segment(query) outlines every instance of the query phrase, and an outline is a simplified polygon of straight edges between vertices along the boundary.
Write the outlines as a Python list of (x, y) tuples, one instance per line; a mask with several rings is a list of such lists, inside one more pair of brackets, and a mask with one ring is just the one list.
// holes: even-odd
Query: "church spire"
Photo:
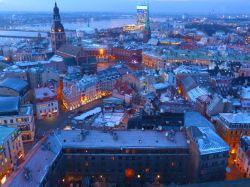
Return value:
[(53, 20), (56, 21), (60, 21), (61, 20), (60, 16), (60, 12), (58, 6), (57, 7), (57, 3), (55, 0), (55, 4), (53, 12)]
[(61, 22), (61, 18), (59, 9), (57, 5), (57, 3), (56, 1), (54, 6), (53, 13), (53, 24), (51, 30), (51, 40), (52, 48), (54, 52), (58, 49), (63, 45), (66, 43), (66, 37), (64, 27), (62, 23)]

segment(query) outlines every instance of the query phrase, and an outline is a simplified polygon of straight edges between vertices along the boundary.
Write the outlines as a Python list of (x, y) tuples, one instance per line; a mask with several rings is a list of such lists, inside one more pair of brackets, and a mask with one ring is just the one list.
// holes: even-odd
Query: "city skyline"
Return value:
[(235, 14), (239, 12), (244, 12), (250, 4), (247, 0), (169, 0), (73, 0), (45, 0), (41, 1), (29, 0), (0, 0), (0, 178), (0, 187), (28, 186), (32, 187), (105, 186), (157, 187), (173, 185), (183, 186), (250, 186), (250, 14)]
[[(240, 13), (249, 14), (250, 12), (248, 8), (246, 8), (250, 6), (250, 2), (246, 0), (241, 0), (237, 1), (233, 0), (217, 0), (219, 1), (211, 0), (151, 0), (150, 3), (152, 13), (213, 13), (233, 13), (231, 14)], [(112, 12), (127, 12), (131, 13), (135, 12), (135, 6), (146, 1), (138, 0), (110, 0), (102, 1), (98, 0), (86, 1), (75, 0), (71, 1), (61, 0), (57, 0), (57, 3), (60, 5), (62, 12)], [(24, 0), (20, 1), (16, 0), (0, 0), (0, 11), (50, 11), (54, 1), (52, 0), (37, 1), (33, 0)], [(112, 7), (119, 7), (119, 9), (115, 9)], [(124, 6), (119, 6), (122, 4)]]

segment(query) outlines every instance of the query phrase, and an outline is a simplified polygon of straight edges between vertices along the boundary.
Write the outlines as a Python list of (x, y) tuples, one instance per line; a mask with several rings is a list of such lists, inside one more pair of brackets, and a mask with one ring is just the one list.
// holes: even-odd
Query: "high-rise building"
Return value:
[(149, 6), (147, 6), (147, 10), (146, 19), (145, 26), (143, 34), (143, 42), (146, 43), (150, 40), (148, 39), (151, 39), (151, 30), (150, 23), (149, 10)]
[(148, 10), (148, 6), (146, 5), (138, 5), (137, 8), (137, 24), (140, 25), (144, 25), (146, 22)]
[(64, 27), (61, 22), (60, 12), (56, 2), (55, 5), (53, 12), (53, 24), (51, 30), (51, 44), (53, 52), (56, 52), (62, 45), (66, 43), (66, 36), (65, 32)]

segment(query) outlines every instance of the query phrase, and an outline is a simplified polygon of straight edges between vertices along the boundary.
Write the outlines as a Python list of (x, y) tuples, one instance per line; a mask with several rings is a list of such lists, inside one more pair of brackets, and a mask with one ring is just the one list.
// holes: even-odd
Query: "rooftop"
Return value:
[(148, 131), (137, 130), (119, 131), (115, 131), (117, 135), (117, 140), (114, 140), (112, 134), (99, 131), (90, 131), (83, 141), (80, 141), (80, 133), (79, 129), (74, 131), (63, 131), (57, 135), (58, 140), (59, 140), (63, 147), (87, 148), (119, 148), (117, 149), (124, 148), (188, 148), (186, 138), (184, 134), (180, 132), (175, 133), (174, 141), (170, 141), (166, 136), (166, 132)]
[(250, 87), (242, 87), (241, 96), (243, 99), (250, 99)]
[(64, 61), (63, 57), (56, 55), (52, 56), (49, 60), (51, 62), (63, 62)]
[(236, 123), (249, 124), (250, 122), (250, 113), (220, 113), (219, 116), (220, 114), (220, 118), (221, 118), (228, 122), (229, 123)]
[(14, 128), (11, 128), (3, 126), (0, 126), (0, 145), (3, 145), (4, 141), (10, 136), (18, 129)]
[[(38, 143), (32, 154), (31, 158), (25, 162), (24, 167), (20, 168), (16, 177), (12, 180), (7, 180), (3, 187), (8, 186), (15, 187), (24, 186), (28, 187), (39, 186), (46, 175), (49, 167), (53, 164), (57, 157), (60, 153), (62, 148), (112, 148), (116, 149), (127, 148), (148, 148), (146, 149), (155, 148), (163, 149), (166, 148), (181, 148), (188, 149), (187, 141), (186, 140), (186, 136), (181, 132), (176, 132), (173, 140), (169, 140), (165, 132), (133, 130), (131, 131), (116, 131), (116, 138), (110, 133), (103, 132), (99, 131), (90, 131), (81, 142), (80, 139), (80, 130), (75, 130), (73, 131), (58, 131), (50, 135), (48, 139)], [(24, 177), (25, 169), (26, 168), (29, 170), (32, 178), (32, 180), (28, 180)]]
[(193, 126), (200, 127), (210, 127), (211, 129), (215, 129), (214, 128), (211, 122), (210, 122), (198, 112), (186, 112), (185, 114), (184, 121), (185, 127), (189, 127)]
[(0, 87), (4, 87), (14, 90), (18, 92), (20, 92), (27, 87), (28, 87), (28, 82), (20, 79), (12, 78), (8, 78), (4, 79), (4, 80), (0, 82)]
[(19, 104), (20, 98), (18, 97), (0, 97), (0, 115), (4, 115), (8, 113), (18, 113), (19, 108)]
[(202, 88), (198, 86), (199, 87), (194, 88), (188, 92), (188, 96), (192, 102), (196, 102), (197, 98), (200, 98), (198, 97), (209, 95), (208, 91), (204, 88)]
[(66, 44), (62, 46), (58, 49), (58, 52), (63, 54), (71, 56), (76, 57), (80, 54), (82, 48), (80, 47), (67, 44)]
[(220, 138), (220, 136), (216, 134), (216, 132), (209, 127), (201, 127), (192, 126), (190, 127), (192, 135), (192, 136), (196, 143), (198, 148), (201, 155), (203, 155), (221, 152), (227, 152), (231, 149), (230, 148), (223, 139)]
[[(39, 186), (44, 177), (46, 176), (48, 169), (52, 164), (57, 157), (60, 152), (61, 148), (60, 142), (59, 142), (55, 136), (50, 136), (47, 141), (43, 144), (39, 142), (36, 146), (38, 150), (34, 150), (34, 151), (31, 158), (26, 162), (25, 163), (24, 167), (20, 168), (16, 177), (15, 176), (13, 180), (7, 180), (3, 187), (7, 186), (16, 187), (22, 186), (29, 187)], [(31, 174), (32, 180), (27, 180), (24, 176), (26, 167), (29, 170)]]
[(18, 61), (20, 62), (16, 62), (15, 65), (20, 68), (25, 68), (31, 66), (36, 66), (41, 65), (48, 64), (51, 62), (49, 61)]
[(53, 92), (47, 87), (42, 87), (44, 88), (38, 88), (34, 90), (35, 94), (35, 98), (37, 99), (52, 98), (56, 96), (57, 95)]

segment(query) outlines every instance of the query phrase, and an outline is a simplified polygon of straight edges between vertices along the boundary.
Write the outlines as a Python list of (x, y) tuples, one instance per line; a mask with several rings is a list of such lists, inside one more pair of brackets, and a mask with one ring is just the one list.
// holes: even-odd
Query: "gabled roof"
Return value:
[(226, 142), (218, 135), (217, 135), (215, 131), (208, 127), (201, 127), (191, 126), (189, 128), (191, 132), (192, 137), (196, 144), (198, 148), (201, 155), (211, 154), (216, 153), (223, 152), (227, 152), (231, 149), (230, 148)]
[(57, 52), (62, 53), (66, 55), (74, 57), (78, 57), (79, 56), (81, 51), (81, 47), (71, 45), (67, 44), (66, 44), (62, 46), (57, 50)]
[(77, 64), (76, 59), (72, 57), (67, 57), (69, 58), (64, 58), (64, 62), (67, 67), (70, 66), (76, 66)]
[(186, 92), (187, 92), (192, 89), (196, 87), (197, 85), (194, 79), (190, 76), (187, 77), (181, 81), (183, 87)]

